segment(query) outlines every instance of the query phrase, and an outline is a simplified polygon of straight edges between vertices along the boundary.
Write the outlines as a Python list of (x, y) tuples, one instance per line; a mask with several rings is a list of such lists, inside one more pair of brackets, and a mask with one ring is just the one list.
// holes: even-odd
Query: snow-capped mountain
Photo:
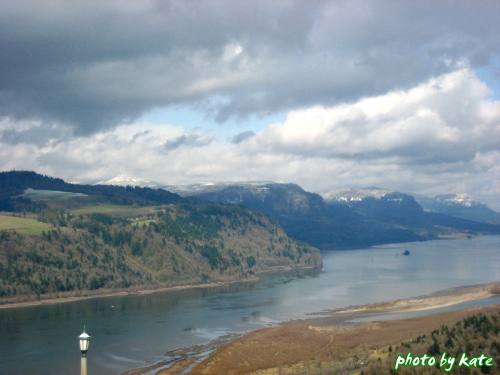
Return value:
[(182, 196), (187, 196), (199, 194), (203, 193), (214, 192), (220, 191), (228, 187), (235, 186), (257, 187), (269, 184), (278, 184), (280, 183), (265, 181), (252, 181), (248, 182), (202, 182), (193, 184), (177, 185), (167, 185), (163, 186), (164, 189)]
[(489, 208), (486, 204), (475, 201), (469, 194), (463, 193), (458, 193), (456, 194), (448, 194), (438, 195), (433, 198), (421, 195), (416, 195), (414, 196), (418, 203), (427, 211), (441, 213), (471, 220), (494, 223), (500, 223), (500, 214)]
[(468, 207), (474, 206), (476, 205), (480, 205), (480, 203), (476, 202), (469, 194), (465, 193), (459, 193), (455, 194), (451, 194), (437, 195), (434, 199), (439, 202), (445, 204), (455, 204), (462, 205)]
[(97, 182), (95, 185), (105, 185), (128, 186), (134, 186), (154, 188), (160, 188), (166, 186), (158, 182), (144, 179), (123, 174), (121, 174), (109, 180)]
[(373, 187), (368, 188), (341, 188), (330, 191), (321, 195), (325, 201), (330, 202), (351, 202), (360, 201), (368, 197), (372, 197), (378, 199), (388, 194), (394, 193), (391, 190)]
[[(449, 215), (465, 219), (483, 222), (496, 223), (500, 222), (500, 214), (492, 210), (482, 203), (475, 201), (468, 193), (454, 193), (450, 194), (444, 194), (433, 197), (423, 196), (425, 195), (410, 194), (414, 199), (425, 211)], [(341, 203), (349, 205), (353, 207), (367, 198), (374, 198), (380, 201), (385, 200), (385, 196), (389, 197), (391, 201), (404, 197), (408, 198), (410, 195), (399, 193), (386, 189), (372, 187), (370, 188), (361, 188), (357, 189), (351, 188), (342, 188), (333, 190), (327, 193), (321, 194), (324, 199), (327, 203)]]

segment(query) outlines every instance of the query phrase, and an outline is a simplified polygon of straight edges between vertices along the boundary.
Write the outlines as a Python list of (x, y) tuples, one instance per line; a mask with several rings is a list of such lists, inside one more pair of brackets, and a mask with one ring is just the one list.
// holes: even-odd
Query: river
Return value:
[[(0, 310), (0, 373), (5, 375), (16, 374), (78, 374), (80, 370), (80, 356), (77, 339), (84, 326), (92, 338), (87, 360), (88, 375), (121, 374), (128, 370), (149, 365), (165, 359), (167, 351), (191, 345), (205, 343), (229, 332), (243, 332), (283, 321), (305, 317), (309, 313), (330, 309), (425, 295), (448, 288), (500, 281), (500, 236), (486, 236), (469, 240), (443, 240), (378, 246), (367, 249), (323, 252), (323, 269), (305, 270), (260, 275), (260, 282), (237, 283), (215, 288), (202, 288), (138, 295), (116, 296), (49, 305), (4, 309)], [(401, 255), (406, 248), (411, 252), (409, 256)]]

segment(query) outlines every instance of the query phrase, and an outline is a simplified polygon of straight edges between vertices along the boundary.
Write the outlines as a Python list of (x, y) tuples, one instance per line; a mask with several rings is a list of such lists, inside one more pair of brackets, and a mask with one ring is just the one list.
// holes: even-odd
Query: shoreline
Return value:
[[(279, 330), (284, 327), (307, 326), (316, 331), (339, 332), (344, 331), (350, 327), (360, 327), (367, 323), (354, 323), (349, 321), (358, 318), (375, 318), (381, 315), (395, 314), (416, 311), (432, 310), (447, 306), (456, 305), (465, 302), (483, 299), (500, 295), (500, 282), (471, 285), (450, 288), (438, 291), (429, 295), (408, 299), (403, 299), (359, 306), (352, 306), (344, 308), (324, 311), (310, 314), (310, 318), (285, 321), (271, 327), (261, 328), (244, 333), (230, 333), (204, 344), (180, 348), (165, 353), (172, 358), (167, 361), (161, 361), (150, 366), (127, 371), (122, 375), (141, 375), (157, 369), (157, 375), (170, 375), (182, 373), (197, 366), (201, 363), (207, 363), (214, 360), (218, 353), (235, 342), (239, 343), (253, 340), (248, 337), (269, 330)], [(439, 315), (430, 311), (426, 316)]]
[(138, 295), (149, 294), (160, 292), (174, 291), (181, 290), (201, 288), (213, 288), (236, 283), (253, 282), (258, 281), (258, 277), (251, 277), (244, 279), (221, 281), (217, 281), (209, 283), (199, 284), (190, 284), (165, 287), (160, 287), (152, 289), (125, 290), (115, 291), (102, 291), (102, 293), (97, 293), (84, 296), (72, 296), (56, 298), (51, 298), (44, 300), (21, 302), (6, 303), (0, 304), (0, 309), (16, 308), (20, 308), (45, 305), (49, 305), (72, 302), (90, 299), (111, 297), (118, 296)]
[[(485, 298), (500, 294), (500, 282), (480, 284), (455, 287), (442, 290), (426, 295), (408, 299), (402, 299), (358, 306), (353, 306), (332, 310), (327, 310), (325, 314), (339, 314), (365, 312), (375, 312), (382, 311), (386, 314), (392, 314), (427, 310), (450, 306), (462, 303)], [(321, 314), (320, 312), (313, 315)]]
[(280, 267), (273, 269), (258, 271), (253, 275), (243, 279), (231, 279), (199, 284), (186, 284), (170, 286), (159, 286), (146, 289), (110, 290), (103, 289), (94, 292), (90, 291), (83, 292), (87, 295), (75, 296), (67, 296), (30, 301), (20, 302), (12, 302), (0, 301), (0, 310), (11, 308), (20, 308), (73, 302), (90, 299), (112, 297), (117, 296), (140, 295), (156, 293), (201, 288), (213, 288), (220, 287), (236, 283), (241, 283), (256, 282), (261, 279), (256, 275), (277, 272), (282, 272), (305, 269), (312, 269), (316, 267), (306, 266), (308, 267)]
[[(233, 279), (214, 281), (209, 283), (197, 284), (185, 284), (170, 286), (153, 286), (149, 289), (141, 289), (134, 287), (126, 289), (105, 289), (93, 291), (88, 290), (80, 293), (85, 295), (70, 295), (76, 292), (62, 292), (63, 296), (59, 297), (19, 302), (9, 302), (6, 298), (3, 302), (0, 298), (0, 310), (11, 308), (20, 308), (72, 302), (96, 298), (101, 298), (142, 294), (201, 288), (213, 288), (240, 282), (244, 283), (249, 282), (255, 282), (260, 279), (256, 275), (261, 274), (296, 270), (301, 269), (312, 269), (323, 266), (315, 266), (294, 267), (286, 266), (278, 266), (275, 268), (257, 271), (254, 275), (243, 279)], [(431, 240), (465, 239), (459, 232), (448, 236), (434, 239)], [(337, 251), (363, 249), (363, 248), (335, 249), (330, 249), (326, 251)], [(473, 238), (482, 237), (478, 235)], [(353, 308), (358, 307), (362, 306), (353, 306)], [(68, 293), (67, 297), (64, 293)]]
[(287, 321), (282, 324), (306, 323), (317, 325), (334, 326), (348, 324), (358, 325), (363, 323), (351, 323), (348, 321), (359, 318), (375, 318), (382, 315), (388, 315), (422, 311), (429, 311), (428, 315), (438, 314), (428, 310), (434, 310), (467, 302), (485, 299), (500, 295), (500, 281), (491, 283), (470, 285), (448, 288), (426, 295), (414, 298), (404, 299), (357, 306), (350, 306), (343, 308), (323, 311), (310, 314), (310, 318)]

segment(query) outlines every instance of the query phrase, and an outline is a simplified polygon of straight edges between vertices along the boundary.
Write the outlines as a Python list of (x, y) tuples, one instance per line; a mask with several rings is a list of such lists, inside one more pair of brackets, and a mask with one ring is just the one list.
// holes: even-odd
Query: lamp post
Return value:
[(87, 358), (85, 357), (81, 357), (81, 370), (80, 375), (87, 375)]
[(82, 334), (78, 337), (79, 341), (79, 344), (82, 358), (87, 356), (86, 355), (87, 351), (88, 351), (91, 337), (85, 332), (85, 327), (84, 325), (84, 330)]

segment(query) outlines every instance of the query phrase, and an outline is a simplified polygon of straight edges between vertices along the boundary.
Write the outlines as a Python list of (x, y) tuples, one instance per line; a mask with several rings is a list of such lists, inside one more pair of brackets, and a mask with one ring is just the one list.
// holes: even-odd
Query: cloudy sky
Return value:
[(459, 0), (379, 0), (270, 0), (201, 1), (179, 0), (109, 0), (89, 1), (63, 0), (1, 0), (0, 5), (0, 170), (32, 170), (69, 181), (91, 183), (125, 174), (171, 184), (216, 181), (263, 180), (293, 182), (312, 192), (326, 192), (334, 188), (377, 186), (405, 192), (431, 195), (464, 192), (500, 211), (500, 2)]

